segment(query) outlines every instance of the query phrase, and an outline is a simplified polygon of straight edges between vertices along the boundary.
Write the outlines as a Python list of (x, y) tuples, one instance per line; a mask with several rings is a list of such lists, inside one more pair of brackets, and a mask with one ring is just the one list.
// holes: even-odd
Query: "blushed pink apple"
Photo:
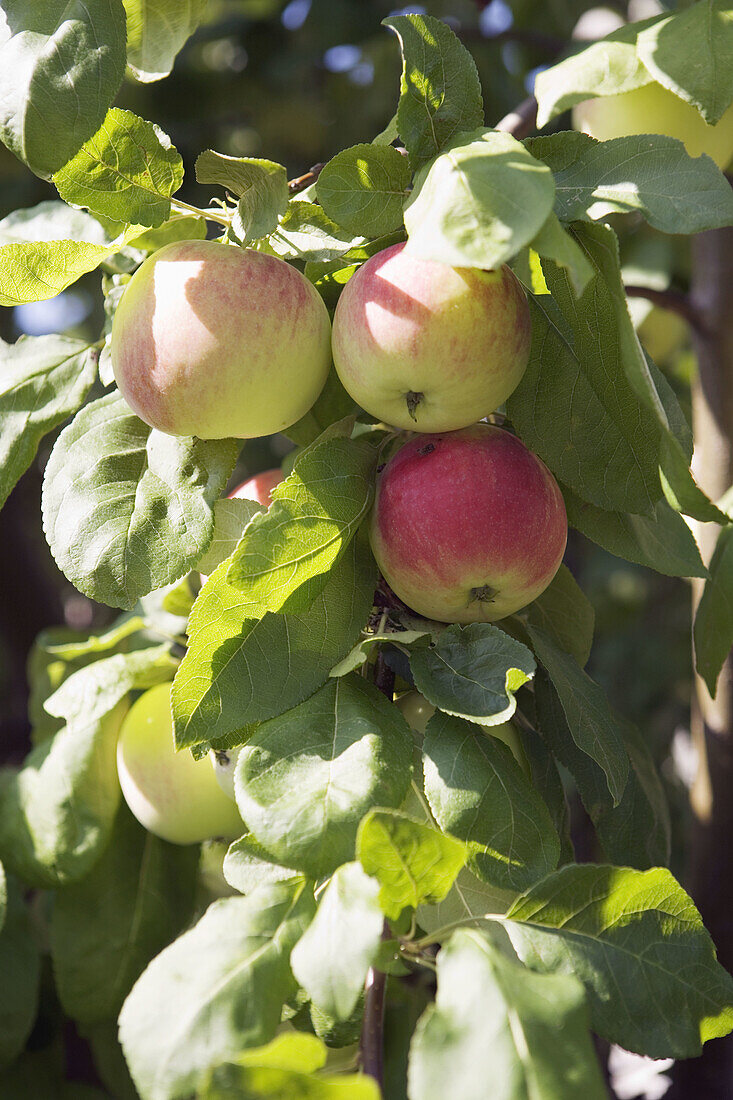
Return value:
[(530, 347), (530, 317), (525, 293), (512, 271), (506, 266), (496, 271), (460, 268), (412, 256), (403, 244), (394, 245), (373, 256), (356, 272), (343, 289), (334, 316), (332, 340), (334, 364), (344, 387), (362, 408), (385, 423), (400, 428), (433, 433), (463, 428), (496, 410), (516, 388), (526, 368)]
[(248, 499), (258, 502), (266, 508), (270, 506), (272, 490), (283, 480), (283, 474), (280, 468), (274, 468), (255, 475), (240, 485), (228, 494), (228, 499)]
[(125, 400), (143, 421), (164, 432), (210, 439), (230, 437), (247, 438), (271, 434), (290, 426), (308, 411), (320, 393), (330, 367), (330, 323), (326, 307), (311, 283), (295, 268), (274, 256), (211, 241), (194, 240), (172, 243), (151, 255), (131, 278), (114, 316), (111, 340), (111, 355), (115, 378)]
[(378, 565), (395, 594), (417, 613), (440, 621), (461, 623), (498, 620), (529, 604), (549, 585), (561, 562), (567, 539), (567, 521), (563, 498), (555, 479), (539, 458), (511, 433), (485, 423), (457, 432), (413, 437), (391, 458), (380, 475), (370, 523), (370, 541)]

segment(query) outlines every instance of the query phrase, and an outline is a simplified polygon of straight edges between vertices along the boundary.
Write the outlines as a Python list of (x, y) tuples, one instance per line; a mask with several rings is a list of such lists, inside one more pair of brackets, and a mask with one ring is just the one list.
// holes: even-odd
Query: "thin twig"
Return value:
[(536, 127), (538, 105), (535, 96), (530, 96), (521, 103), (495, 125), (494, 129), (510, 133), (516, 138), (521, 140), (529, 135)]
[(643, 298), (662, 308), (675, 312), (684, 318), (692, 328), (699, 332), (703, 332), (703, 323), (699, 313), (686, 293), (669, 288), (665, 289), (656, 289), (635, 285), (625, 285), (626, 296)]
[(288, 190), (290, 195), (296, 194), (308, 187), (316, 181), (321, 171), (325, 167), (325, 162), (319, 162), (312, 166), (305, 174), (293, 179), (288, 182)]

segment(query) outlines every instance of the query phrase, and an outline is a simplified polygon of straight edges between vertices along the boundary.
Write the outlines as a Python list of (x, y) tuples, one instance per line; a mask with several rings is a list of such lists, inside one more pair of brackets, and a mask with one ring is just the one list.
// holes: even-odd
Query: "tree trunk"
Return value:
[[(698, 771), (691, 795), (692, 829), (687, 885), (717, 946), (719, 961), (733, 972), (733, 663), (730, 654), (721, 672), (715, 700), (711, 699), (702, 680), (698, 676), (692, 710), (692, 736), (699, 754)], [(715, 501), (733, 484), (733, 228), (699, 234), (692, 242), (693, 273), (691, 291), (692, 303), (701, 321), (694, 338), (698, 361), (698, 378), (693, 388), (693, 429), (695, 441), (693, 468), (698, 485)], [(733, 1036), (707, 1043), (701, 1057), (676, 1064), (671, 1097), (680, 1100), (729, 1100), (733, 1095)], [(720, 529), (714, 524), (697, 524), (696, 533), (704, 561), (708, 564)], [(704, 582), (693, 582), (693, 611), (698, 604)]]

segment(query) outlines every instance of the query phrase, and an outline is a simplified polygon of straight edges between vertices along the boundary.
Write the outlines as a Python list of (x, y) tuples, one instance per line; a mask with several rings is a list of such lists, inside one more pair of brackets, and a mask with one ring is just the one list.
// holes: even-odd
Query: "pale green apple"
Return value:
[(223, 750), (211, 750), (209, 755), (216, 779), (221, 789), (230, 799), (235, 800), (234, 783), (234, 776), (236, 765), (240, 752), (239, 748)]
[(717, 124), (713, 126), (707, 124), (697, 109), (657, 83), (653, 82), (639, 88), (615, 95), (599, 97), (583, 101), (573, 109), (573, 127), (603, 141), (620, 137), (649, 133), (670, 136), (683, 142), (690, 156), (695, 157), (705, 153), (723, 170), (733, 157), (733, 104), (726, 110)]
[(309, 410), (323, 387), (330, 365), (330, 323), (327, 309), (314, 287), (297, 269), (274, 256), (211, 241), (194, 240), (172, 243), (150, 256), (132, 277), (115, 312), (111, 338), (111, 355), (115, 379), (125, 400), (143, 421), (166, 433), (211, 439), (232, 437), (247, 438), (275, 433), (293, 424)]
[(453, 266), (416, 257), (401, 243), (378, 252), (353, 275), (341, 293), (333, 320), (333, 361), (343, 385), (358, 404), (378, 420), (398, 428), (440, 433), (465, 427), (494, 412), (517, 387), (526, 369), (530, 350), (530, 315), (525, 293), (518, 279), (507, 266), (493, 272)]
[(117, 764), (122, 792), (132, 813), (149, 832), (174, 844), (192, 844), (216, 837), (233, 838), (241, 836), (246, 830), (235, 804), (222, 790), (207, 759), (195, 760), (188, 749), (175, 751), (171, 707), (171, 685), (167, 683), (150, 688), (133, 705), (122, 724), (117, 747)]

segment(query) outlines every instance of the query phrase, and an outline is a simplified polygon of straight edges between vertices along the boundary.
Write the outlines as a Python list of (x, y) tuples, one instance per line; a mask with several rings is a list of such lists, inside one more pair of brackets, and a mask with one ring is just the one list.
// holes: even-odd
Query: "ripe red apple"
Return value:
[(240, 485), (228, 494), (228, 499), (248, 499), (258, 502), (266, 508), (270, 506), (272, 490), (283, 480), (283, 474), (280, 468), (274, 468), (255, 475)]
[(195, 240), (172, 243), (150, 256), (132, 277), (117, 308), (112, 326), (111, 353), (115, 378), (125, 400), (143, 421), (164, 432), (210, 439), (230, 437), (245, 438), (270, 434), (288, 427), (306, 413), (319, 395), (330, 365), (330, 324), (327, 309), (311, 283), (295, 268), (274, 256), (210, 241)]
[(563, 498), (555, 479), (540, 459), (509, 432), (486, 424), (451, 433), (415, 436), (390, 459), (378, 479), (376, 498), (370, 521), (370, 542), (381, 572), (398, 597), (417, 613), (440, 621), (461, 623), (498, 620), (530, 603), (549, 585), (561, 562), (567, 539), (567, 521)]
[(413, 256), (402, 243), (383, 250), (365, 263), (346, 284), (335, 311), (332, 340), (334, 363), (344, 387), (363, 409), (391, 426), (428, 432), (442, 432), (466, 427), (496, 410), (516, 388), (526, 368), (530, 347), (530, 316), (525, 294), (513, 272), (506, 266), (496, 271), (459, 268)]

